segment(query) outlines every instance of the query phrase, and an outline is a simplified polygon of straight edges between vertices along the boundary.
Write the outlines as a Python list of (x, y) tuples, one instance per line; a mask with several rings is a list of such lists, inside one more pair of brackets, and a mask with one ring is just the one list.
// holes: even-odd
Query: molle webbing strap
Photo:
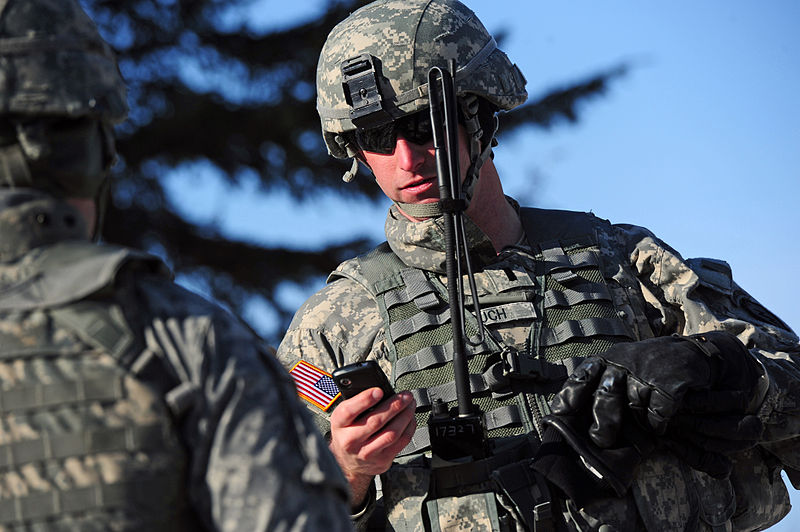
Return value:
[[(73, 487), (29, 494), (12, 498), (0, 499), (0, 524), (12, 525), (42, 521), (67, 514), (81, 513), (117, 507), (129, 507), (138, 500), (165, 500), (169, 494), (177, 492), (177, 476), (166, 472), (162, 477), (143, 479), (127, 482), (104, 484), (96, 484), (84, 487)], [(142, 511), (153, 511), (154, 508), (142, 507)]]
[(518, 406), (514, 404), (503, 406), (485, 413), (484, 416), (487, 430), (513, 425), (522, 424), (522, 417)]
[(398, 456), (404, 456), (426, 450), (430, 447), (430, 435), (426, 427), (418, 426), (411, 440), (398, 454)]
[[(611, 293), (605, 282), (602, 259), (599, 253), (598, 230), (610, 227), (609, 222), (584, 212), (521, 208), (520, 216), (529, 244), (543, 264), (538, 273), (542, 288), (541, 319), (533, 323), (529, 336), (529, 356), (561, 365), (565, 368), (564, 376), (569, 375), (584, 358), (603, 351), (616, 342), (632, 339), (632, 333), (617, 313)], [(548, 401), (557, 390), (540, 391), (535, 389), (527, 393), (527, 401), (531, 408), (533, 422), (540, 437), (543, 433), (542, 418), (549, 413)]]
[(55, 320), (67, 328), (73, 331), (91, 346), (104, 350), (127, 367), (131, 361), (124, 359), (133, 343), (133, 336), (119, 307), (115, 305), (102, 305), (89, 301), (80, 301), (66, 307), (51, 310), (51, 314)]
[[(523, 420), (519, 408), (516, 404), (510, 404), (484, 413), (484, 421), (487, 431), (508, 426), (521, 424)], [(419, 426), (408, 445), (400, 452), (398, 456), (406, 455), (422, 451), (430, 447), (430, 437), (426, 426)]]
[(0, 390), (0, 411), (28, 410), (39, 407), (51, 407), (63, 404), (92, 401), (111, 401), (124, 397), (124, 392), (121, 378), (116, 376), (111, 378), (105, 377), (48, 384), (39, 384)]
[[(5, 346), (0, 351), (0, 360), (7, 360), (18, 359), (22, 360), (36, 358), (42, 355), (42, 345), (26, 346), (21, 345)], [(60, 357), (75, 357), (85, 355), (84, 349), (76, 349), (72, 347), (60, 347), (56, 345), (48, 347), (51, 353)]]
[[(519, 292), (480, 295), (478, 298), (479, 304), (483, 307), (498, 305), (502, 305), (510, 303), (516, 303), (525, 302), (532, 303), (535, 299), (535, 292), (523, 290)], [(468, 295), (464, 297), (465, 306), (472, 307), (474, 304), (472, 296)]]
[[(455, 386), (455, 382), (451, 381), (443, 384), (426, 388), (418, 388), (411, 391), (418, 408), (430, 406), (435, 399), (440, 399), (446, 403), (452, 402), (457, 400), (457, 395)], [(469, 377), (471, 392), (476, 394), (492, 390), (496, 388), (507, 387), (508, 383), (507, 379), (502, 376), (502, 369), (498, 364), (494, 364), (484, 374), (470, 374)]]
[(58, 460), (78, 456), (87, 456), (94, 453), (115, 452), (134, 452), (147, 449), (160, 449), (167, 443), (163, 425), (158, 424), (143, 426), (134, 426), (88, 429), (78, 432), (68, 432), (57, 435), (45, 433), (40, 438), (28, 439), (0, 445), (0, 468), (22, 465), (27, 463), (46, 460)]
[(396, 341), (401, 340), (421, 330), (432, 327), (442, 325), (450, 321), (450, 312), (449, 307), (437, 313), (427, 312), (422, 312), (415, 314), (409, 318), (389, 324), (389, 332), (392, 338)]
[(606, 285), (599, 283), (584, 283), (582, 286), (583, 290), (549, 290), (544, 293), (544, 307), (547, 309), (559, 307), (569, 307), (581, 303), (595, 301), (611, 301), (611, 295)]
[(400, 291), (397, 290), (386, 293), (385, 300), (387, 308), (391, 308), (397, 305), (413, 301), (419, 309), (424, 310), (432, 308), (441, 304), (435, 288), (422, 270), (412, 269), (406, 269), (401, 272), (401, 276), (405, 284), (404, 290)]
[(541, 244), (542, 255), (546, 263), (546, 271), (557, 281), (565, 285), (582, 280), (573, 270), (578, 268), (589, 267), (597, 267), (599, 263), (596, 254), (590, 251), (584, 251), (568, 255), (564, 251), (558, 242), (546, 242)]
[(540, 345), (547, 347), (560, 344), (574, 338), (585, 338), (597, 336), (615, 336), (633, 339), (625, 324), (620, 319), (600, 318), (588, 318), (579, 320), (567, 320), (554, 327), (543, 328), (540, 337)]
[[(447, 365), (452, 363), (452, 336), (444, 332), (450, 319), (449, 309), (446, 305), (446, 290), (440, 280), (428, 272), (408, 267), (391, 250), (386, 242), (358, 259), (359, 269), (353, 273), (335, 272), (331, 279), (341, 276), (348, 277), (366, 288), (375, 300), (385, 324), (387, 342), (393, 366), (393, 382), (398, 389), (419, 390), (417, 416), (420, 426), (412, 440), (402, 453), (407, 454), (421, 451), (429, 447), (429, 434), (420, 419), (431, 400), (430, 387), (434, 391), (433, 395), (446, 395), (450, 404), (455, 400), (451, 371)], [(482, 390), (480, 399), (488, 430), (514, 431), (523, 424), (523, 415), (515, 399), (495, 397), (489, 392), (497, 379), (492, 375), (476, 375), (471, 377), (473, 389)], [(470, 360), (474, 362), (472, 373), (481, 373), (484, 359), (492, 352), (501, 350), (490, 334), (482, 345), (471, 348)], [(471, 313), (465, 315), (467, 328), (477, 330), (477, 321)], [(531, 301), (527, 295), (523, 300)]]
[[(396, 361), (395, 366), (395, 373), (397, 377), (437, 365), (452, 361), (453, 357), (453, 348), (452, 341), (442, 345), (435, 345), (426, 347), (411, 355), (404, 356)], [(491, 350), (489, 346), (484, 343), (476, 347), (471, 347), (472, 355), (478, 355), (485, 354)]]

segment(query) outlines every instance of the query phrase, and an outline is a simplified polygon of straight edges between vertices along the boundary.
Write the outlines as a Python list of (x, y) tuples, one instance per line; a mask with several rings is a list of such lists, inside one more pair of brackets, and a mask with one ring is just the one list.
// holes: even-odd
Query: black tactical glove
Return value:
[[(629, 485), (635, 463), (652, 449), (648, 444), (653, 443), (669, 448), (689, 465), (717, 477), (723, 477), (730, 473), (731, 463), (724, 453), (750, 448), (757, 443), (763, 430), (760, 420), (751, 413), (760, 398), (759, 385), (762, 374), (761, 367), (737, 338), (725, 332), (712, 332), (688, 337), (672, 336), (616, 345), (602, 355), (589, 358), (580, 365), (551, 402), (552, 415), (544, 421), (557, 430), (592, 469), (599, 471), (618, 493)], [(622, 469), (616, 457), (621, 455), (632, 461)]]
[(655, 435), (643, 429), (634, 421), (632, 412), (626, 408), (625, 381), (619, 374), (610, 374), (604, 381), (599, 382), (605, 366), (600, 360), (592, 357), (580, 365), (567, 380), (571, 390), (575, 389), (574, 382), (586, 383), (580, 390), (592, 388), (597, 402), (609, 416), (608, 421), (618, 428), (614, 441), (609, 441), (600, 446), (589, 437), (590, 429), (596, 423), (591, 401), (584, 401), (585, 405), (568, 410), (562, 409), (559, 414), (546, 416), (543, 420), (547, 426), (533, 467), (579, 505), (585, 504), (602, 492), (610, 490), (605, 496), (623, 496), (632, 482), (635, 466), (656, 447)]

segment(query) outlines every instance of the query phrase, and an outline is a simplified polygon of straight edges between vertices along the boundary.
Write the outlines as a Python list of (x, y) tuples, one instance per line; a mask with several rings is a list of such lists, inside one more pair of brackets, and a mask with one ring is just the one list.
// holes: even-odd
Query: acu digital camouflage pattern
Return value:
[(126, 91), (114, 55), (76, 0), (0, 0), (0, 187), (19, 187), (44, 189), (59, 197), (98, 198), (116, 154), (111, 124), (123, 120), (127, 112)]
[(0, 249), (0, 531), (147, 530), (350, 530), (346, 482), (304, 407), (299, 404), (291, 380), (263, 343), (244, 324), (221, 309), (173, 284), (159, 259), (122, 248), (87, 243), (84, 226), (66, 220), (80, 216), (65, 203), (33, 189), (0, 190), (0, 242), (13, 241), (17, 244)]
[(109, 47), (100, 37), (94, 24), (76, 2), (60, 0), (0, 0), (0, 114), (49, 115), (75, 117), (91, 115), (114, 122), (122, 120), (127, 112), (126, 91), (113, 54)]
[[(598, 221), (595, 232), (601, 269), (617, 313), (636, 339), (674, 334), (691, 334), (720, 329), (735, 334), (767, 368), (771, 385), (759, 414), (765, 425), (763, 440), (756, 448), (734, 455), (735, 467), (731, 478), (720, 481), (688, 468), (670, 455), (656, 455), (641, 463), (629, 494), (621, 499), (601, 498), (584, 508), (577, 508), (569, 501), (561, 501), (561, 509), (570, 530), (596, 530), (605, 523), (620, 531), (633, 530), (723, 529), (748, 530), (766, 527), (780, 520), (789, 510), (788, 495), (780, 475), (781, 469), (800, 467), (800, 450), (797, 444), (800, 433), (800, 348), (797, 335), (735, 283), (725, 262), (704, 259), (686, 260), (644, 228)], [(381, 315), (367, 291), (352, 279), (340, 278), (317, 292), (299, 309), (277, 353), (287, 367), (301, 358), (330, 371), (341, 365), (369, 358), (377, 360), (388, 375), (393, 375)], [(394, 530), (421, 530), (430, 470), (422, 456), (399, 459), (381, 478), (383, 502)], [(413, 224), (390, 208), (385, 234), (393, 251), (408, 265), (433, 271), (443, 277), (441, 237), (432, 222)], [(535, 280), (536, 260), (527, 245), (510, 246), (493, 257), (488, 251), (490, 245), (485, 236), (472, 244), (487, 251), (476, 254), (478, 293), (494, 293), (508, 281), (508, 272), (526, 271)], [(523, 345), (534, 315), (526, 319), (490, 324), (490, 329), (505, 345)], [(438, 502), (450, 509), (438, 518), (451, 519), (476, 501), (466, 501), (460, 506), (457, 498)], [(344, 262), (339, 269), (346, 273), (358, 268), (357, 260)], [(466, 517), (451, 524), (469, 531), (472, 520)], [(326, 415), (316, 410), (320, 425), (326, 427)], [(530, 240), (537, 241), (536, 230), (528, 228)], [(365, 528), (367, 515), (356, 523), (359, 528)]]
[(335, 140), (335, 134), (355, 130), (350, 118), (351, 105), (344, 93), (341, 65), (343, 61), (365, 53), (377, 58), (378, 84), (386, 110), (395, 118), (424, 109), (428, 106), (427, 79), (429, 68), (436, 66), (448, 69), (450, 60), (455, 59), (458, 69), (455, 80), (458, 94), (473, 93), (508, 111), (526, 101), (525, 80), (518, 68), (510, 62), (505, 53), (498, 49), (494, 40), (474, 13), (462, 3), (451, 0), (382, 0), (363, 7), (341, 22), (331, 31), (321, 53), (317, 69), (317, 109), (321, 118), (324, 137), (330, 153), (337, 158), (351, 157)]

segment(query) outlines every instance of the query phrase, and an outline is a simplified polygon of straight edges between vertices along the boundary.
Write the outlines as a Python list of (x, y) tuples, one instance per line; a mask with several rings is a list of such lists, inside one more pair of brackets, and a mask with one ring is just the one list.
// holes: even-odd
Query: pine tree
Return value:
[[(361, 178), (344, 187), (340, 178), (350, 164), (329, 158), (321, 138), (314, 103), (314, 75), (318, 55), (329, 29), (367, 1), (331, 0), (320, 17), (285, 28), (257, 34), (243, 26), (231, 29), (223, 23), (227, 16), (253, 0), (83, 0), (84, 5), (118, 54), (121, 70), (129, 86), (130, 118), (117, 129), (119, 154), (103, 231), (104, 240), (162, 253), (177, 273), (202, 280), (213, 297), (239, 312), (250, 298), (261, 295), (276, 312), (280, 321), (271, 331), (263, 331), (277, 341), (296, 308), (284, 308), (275, 298), (275, 289), (284, 281), (299, 283), (328, 274), (341, 261), (375, 245), (359, 234), (346, 243), (305, 250), (271, 247), (228, 238), (212, 225), (199, 225), (181, 216), (169, 202), (162, 179), (172, 170), (194, 164), (206, 164), (233, 186), (246, 175), (257, 175), (264, 190), (287, 190), (296, 198), (307, 198), (317, 194), (360, 195), (377, 200), (381, 193), (370, 178)], [(623, 66), (564, 86), (504, 116), (501, 135), (506, 136), (523, 127), (550, 127), (559, 119), (578, 120), (577, 103), (602, 92), (612, 78), (625, 72)]]

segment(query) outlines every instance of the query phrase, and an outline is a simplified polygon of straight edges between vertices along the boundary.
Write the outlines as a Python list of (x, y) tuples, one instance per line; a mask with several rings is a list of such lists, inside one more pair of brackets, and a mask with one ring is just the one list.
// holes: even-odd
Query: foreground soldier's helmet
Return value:
[(94, 24), (76, 0), (0, 0), (0, 186), (41, 188), (60, 196), (96, 197), (115, 155), (110, 125), (125, 118), (127, 111), (125, 87), (112, 51), (100, 36)]
[(519, 70), (497, 46), (495, 41), (474, 13), (462, 3), (455, 0), (379, 0), (356, 11), (331, 31), (321, 53), (317, 70), (317, 109), (321, 119), (324, 139), (330, 154), (338, 158), (354, 157), (358, 149), (348, 139), (348, 133), (360, 128), (371, 128), (428, 107), (428, 72), (431, 67), (437, 66), (447, 69), (452, 58), (457, 66), (455, 81), (459, 97), (477, 96), (501, 110), (510, 110), (526, 101), (525, 79)]

